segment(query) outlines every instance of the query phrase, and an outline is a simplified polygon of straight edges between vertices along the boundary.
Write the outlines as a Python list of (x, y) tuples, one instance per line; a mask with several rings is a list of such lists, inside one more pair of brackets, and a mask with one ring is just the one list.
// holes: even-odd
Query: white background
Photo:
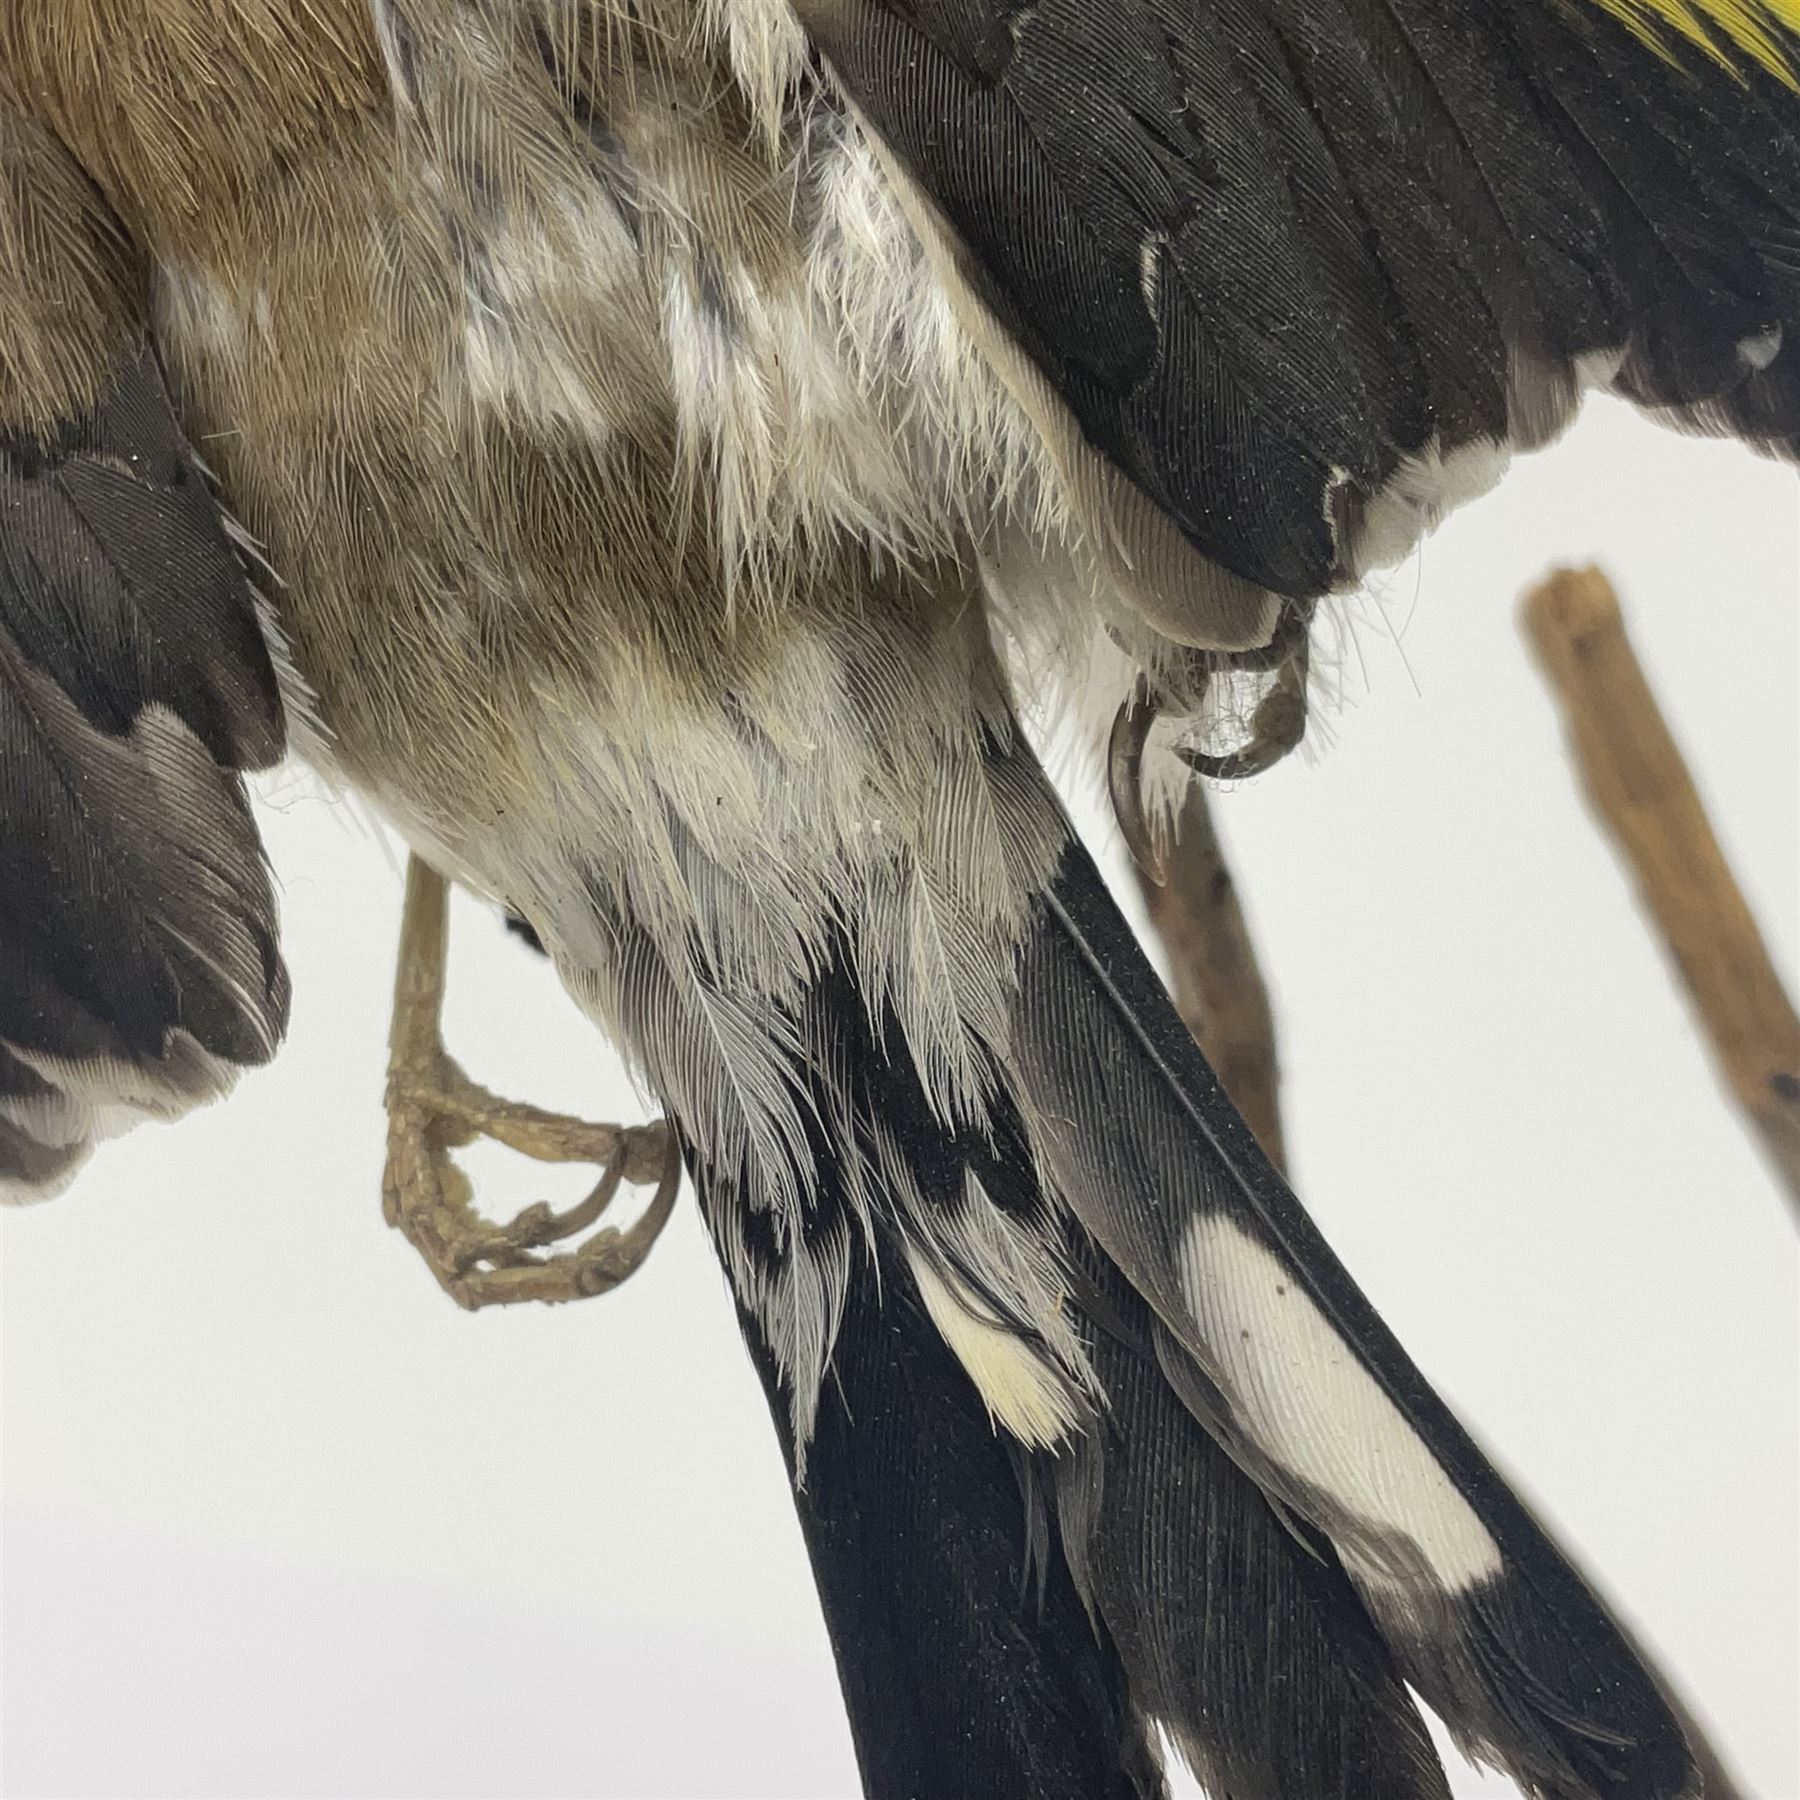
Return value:
[[(64, 1200), (0, 1220), (4, 1265), (4, 1782), (11, 1796), (849, 1796), (854, 1766), (774, 1440), (690, 1200), (635, 1283), (578, 1308), (464, 1316), (380, 1218), (381, 1090), (399, 861), (368, 826), (301, 776), (283, 776), (265, 805), (298, 1001), (281, 1062), (207, 1115), (108, 1147)], [(1635, 637), (1786, 977), (1800, 959), (1800, 531), (1792, 476), (1728, 448), (1681, 441), (1598, 405), (1574, 437), (1443, 531), (1355, 617), (1338, 662), (1342, 692), (1311, 752), (1220, 805), (1280, 1009), (1298, 1187), (1400, 1337), (1668, 1656), (1762, 1800), (1799, 1797), (1800, 1289), (1792, 1224), (1717, 1081), (1619, 869), (1575, 798), (1551, 706), (1515, 631), (1514, 595), (1550, 561), (1602, 554), (1625, 590)], [(602, 1117), (633, 1106), (605, 1049), (489, 914), (464, 904), (455, 923), (451, 1044), (493, 1086)], [(583, 1172), (538, 1178), (495, 1152), (475, 1159), (490, 1198), (570, 1197)], [(1459, 1794), (1508, 1791), (1468, 1771)]]

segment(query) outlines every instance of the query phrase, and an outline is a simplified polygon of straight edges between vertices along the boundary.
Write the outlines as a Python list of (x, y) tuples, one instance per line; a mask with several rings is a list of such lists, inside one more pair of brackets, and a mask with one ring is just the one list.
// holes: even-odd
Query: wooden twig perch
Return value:
[(1198, 780), (1187, 789), (1173, 839), (1164, 855), (1165, 882), (1160, 886), (1137, 869), (1140, 890), (1169, 960), (1174, 997), (1180, 1014), (1272, 1162), (1284, 1170), (1286, 1161), (1279, 1102), (1279, 1066), (1270, 1001), (1229, 868), (1216, 834), (1204, 788)]
[[(1163, 860), (1164, 885), (1137, 875), (1153, 924), (1168, 955), (1176, 1005), (1229, 1093), (1274, 1164), (1285, 1172), (1285, 1150), (1279, 1103), (1279, 1059), (1272, 1007), (1231, 872), (1215, 830), (1202, 784), (1195, 782), (1185, 798), (1174, 843)], [(1744, 1793), (1694, 1711), (1649, 1646), (1611, 1608), (1573, 1550), (1540, 1516), (1537, 1527), (1601, 1599), (1618, 1631), (1662, 1691), (1686, 1735), (1702, 1777), (1697, 1800), (1745, 1800)], [(1489, 1457), (1505, 1478), (1503, 1464)]]
[(1628, 641), (1616, 594), (1600, 570), (1557, 570), (1527, 594), (1522, 606), (1522, 627), (1561, 705), (1577, 766), (1592, 805), (1630, 867), (1642, 896), (1677, 966), (1726, 1080), (1754, 1127), (1791, 1201), (1800, 1210), (1800, 1022), (1708, 821), (1698, 793)]

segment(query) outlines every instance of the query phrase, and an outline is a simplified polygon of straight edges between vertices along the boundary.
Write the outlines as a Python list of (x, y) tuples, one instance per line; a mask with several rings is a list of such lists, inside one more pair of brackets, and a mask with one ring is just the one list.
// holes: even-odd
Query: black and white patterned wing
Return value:
[(0, 1199), (36, 1199), (62, 1187), (96, 1141), (143, 1117), (171, 1118), (227, 1090), (241, 1068), (267, 1061), (283, 1034), (289, 1000), (271, 881), (241, 777), (280, 758), (284, 732), (277, 684), (238, 551), (203, 474), (182, 439), (158, 364), (147, 350), (126, 362), (94, 410), (46, 431), (0, 430)]
[(1800, 9), (1788, 0), (1012, 0), (795, 0), (805, 26), (854, 105), (910, 182), (915, 211), (944, 237), (953, 285), (986, 308), (1027, 375), (1059, 399), (1089, 452), (1214, 565), (1253, 588), (1296, 599), (1321, 595), (1397, 559), (1452, 505), (1492, 484), (1513, 449), (1538, 445), (1568, 421), (1585, 387), (1606, 386), (1681, 423), (1793, 453), (1800, 430)]

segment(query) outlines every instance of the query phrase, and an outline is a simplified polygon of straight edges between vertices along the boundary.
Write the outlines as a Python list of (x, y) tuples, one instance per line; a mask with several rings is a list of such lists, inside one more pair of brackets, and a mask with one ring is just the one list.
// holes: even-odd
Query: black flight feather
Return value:
[[(1116, 1651), (1084, 1609), (1054, 1539), (1028, 1558), (1027, 1499), (1014, 1460), (990, 1423), (972, 1384), (924, 1313), (907, 1271), (891, 1258), (857, 1262), (832, 1369), (795, 1498), (837, 1661), (866, 1794), (873, 1800), (1154, 1800), (1166, 1790)], [(788, 1403), (760, 1323), (746, 1312), (742, 1325), (791, 1464), (794, 1451)]]
[(1391, 1658), (1326, 1541), (1278, 1510), (1182, 1403), (1154, 1358), (1154, 1320), (1144, 1301), (1090, 1241), (1080, 1250), (1089, 1307), (1100, 1297), (1112, 1326), (1091, 1331), (1093, 1366), (1109, 1403), (1099, 1428), (1056, 1461), (1062, 1532), (1080, 1589), (1104, 1621), (1131, 1676), (1135, 1701), (1163, 1724), (1208, 1791), (1243, 1800), (1366, 1800), (1435, 1800), (1449, 1793), (1443, 1771)]
[(126, 364), (93, 412), (48, 432), (0, 432), (0, 1184), (23, 1198), (61, 1183), (95, 1137), (132, 1112), (168, 1117), (223, 1090), (238, 1067), (267, 1061), (285, 1030), (289, 982), (279, 954), (273, 889), (240, 776), (279, 757), (284, 736), (277, 684), (237, 549), (179, 432), (156, 360), (146, 351)]
[[(1671, 30), (1652, 43), (1588, 0), (1224, 0), (1205, 6), (1134, 0), (799, 0), (801, 15), (833, 73), (953, 234), (970, 284), (1061, 398), (1089, 445), (1134, 483), (1203, 554), (1247, 581), (1296, 599), (1348, 585), (1497, 473), (1504, 450), (1534, 447), (1565, 426), (1586, 386), (1608, 384), (1676, 425), (1734, 433), (1779, 452), (1799, 433), (1800, 89), (1718, 33), (1710, 50)], [(1768, 14), (1767, 38), (1800, 76), (1800, 41)], [(1379, 505), (1397, 483), (1404, 505), (1398, 521)], [(1464, 447), (1476, 455), (1447, 473), (1441, 461)]]

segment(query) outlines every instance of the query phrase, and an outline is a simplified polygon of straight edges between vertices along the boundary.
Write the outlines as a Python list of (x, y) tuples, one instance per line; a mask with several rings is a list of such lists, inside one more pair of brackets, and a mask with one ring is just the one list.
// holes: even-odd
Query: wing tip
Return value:
[(61, 1058), (39, 1054), (0, 1040), (0, 1205), (29, 1205), (57, 1197), (68, 1188), (99, 1145), (147, 1121), (170, 1122), (228, 1095), (250, 1064), (207, 1051), (191, 1034), (178, 1028), (169, 1032), (162, 1056), (152, 1060), (125, 1060), (117, 1057)]

